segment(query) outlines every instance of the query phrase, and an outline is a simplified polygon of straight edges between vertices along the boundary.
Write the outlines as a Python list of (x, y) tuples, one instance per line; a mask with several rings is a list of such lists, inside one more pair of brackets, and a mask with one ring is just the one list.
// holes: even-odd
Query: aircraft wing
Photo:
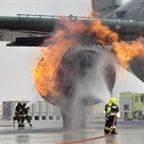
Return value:
[(5, 41), (12, 42), (7, 45), (10, 46), (38, 46), (42, 45), (43, 41), (47, 38), (51, 37), (53, 30), (54, 27), (56, 22), (55, 21), (53, 18), (46, 18), (27, 16), (26, 18), (26, 16), (8, 17), (0, 16), (0, 39), (1, 41)]
[(13, 45), (18, 46), (37, 46), (41, 45), (44, 39), (48, 37), (49, 37), (47, 32), (41, 32), (26, 30), (12, 30), (4, 29), (0, 29), (0, 41), (6, 41), (11, 43), (7, 44), (9, 46), (15, 46)]
[[(64, 29), (65, 27), (61, 22), (60, 18), (52, 17), (49, 18), (35, 17), (9, 17), (0, 16), (0, 40), (10, 41), (11, 43), (8, 44), (8, 46), (42, 46), (44, 40), (53, 36), (54, 32), (58, 29)], [(101, 23), (109, 27), (112, 31), (116, 31), (119, 35), (119, 37), (123, 40), (131, 40), (136, 37), (143, 34), (144, 26), (144, 22), (130, 21), (123, 21), (107, 19), (100, 19)], [(89, 17), (75, 17), (73, 18), (69, 18), (74, 22), (76, 22), (78, 18), (79, 19), (85, 23), (87, 24), (89, 21)], [(133, 35), (130, 37), (128, 36)], [(65, 17), (68, 18), (70, 17)]]

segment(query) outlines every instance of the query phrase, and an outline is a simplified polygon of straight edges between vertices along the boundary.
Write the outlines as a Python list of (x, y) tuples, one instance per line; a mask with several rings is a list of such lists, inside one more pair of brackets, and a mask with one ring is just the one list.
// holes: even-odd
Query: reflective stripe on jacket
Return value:
[(106, 117), (113, 116), (120, 111), (119, 110), (119, 109), (117, 105), (109, 102), (105, 107)]

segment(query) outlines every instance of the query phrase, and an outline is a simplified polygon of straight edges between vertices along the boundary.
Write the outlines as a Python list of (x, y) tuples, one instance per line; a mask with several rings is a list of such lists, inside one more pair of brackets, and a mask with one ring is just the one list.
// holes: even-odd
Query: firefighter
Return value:
[(106, 135), (107, 134), (110, 133), (111, 130), (111, 134), (117, 134), (116, 129), (117, 122), (117, 118), (116, 114), (119, 112), (119, 108), (116, 104), (116, 99), (114, 98), (110, 98), (108, 104), (105, 105), (105, 119), (106, 119), (104, 131)]
[(23, 106), (24, 102), (25, 101), (21, 101), (21, 106), (22, 104), (20, 111), (19, 112), (20, 120), (19, 127), (24, 127), (25, 126), (24, 121), (24, 104)]
[(31, 120), (29, 114), (28, 114), (30, 110), (30, 107), (26, 107), (26, 103), (27, 104), (25, 101), (22, 106), (22, 112), (23, 110), (21, 117), (21, 124), (24, 128), (25, 124), (24, 123), (25, 119), (26, 119), (30, 127), (32, 127)]
[(22, 103), (20, 102), (18, 102), (17, 106), (16, 104), (15, 113), (15, 117), (18, 122), (18, 128), (20, 125), (20, 120), (21, 122), (20, 117), (20, 112), (22, 108)]

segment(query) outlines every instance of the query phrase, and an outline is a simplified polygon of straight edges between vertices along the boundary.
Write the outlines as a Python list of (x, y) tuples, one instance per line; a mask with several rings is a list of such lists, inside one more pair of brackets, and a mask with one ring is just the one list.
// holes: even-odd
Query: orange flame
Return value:
[(89, 22), (80, 20), (68, 20), (63, 18), (59, 21), (61, 21), (64, 27), (64, 29), (62, 30), (58, 30), (55, 35), (51, 38), (45, 41), (45, 43), (48, 43), (48, 47), (45, 48), (41, 50), (42, 54), (42, 59), (39, 63), (38, 66), (33, 69), (33, 75), (35, 79), (35, 83), (37, 88), (39, 92), (42, 96), (50, 95), (52, 96), (56, 96), (60, 95), (60, 91), (58, 90), (58, 86), (57, 75), (58, 69), (63, 56), (68, 50), (72, 46), (77, 43), (81, 43), (82, 39), (81, 38), (84, 34), (84, 38), (94, 36), (94, 41), (95, 43), (108, 44), (113, 44), (117, 56), (120, 62), (120, 63), (123, 67), (127, 67), (128, 66), (128, 62), (135, 56), (142, 54), (143, 45), (140, 41), (136, 41), (131, 44), (128, 44), (123, 41), (124, 42), (118, 42), (118, 38), (119, 38), (118, 34), (110, 30), (110, 28), (101, 24), (102, 23), (98, 20), (90, 20)]
[(55, 43), (54, 45), (50, 45), (50, 46), (41, 50), (42, 54), (43, 54), (43, 58), (38, 65), (38, 66), (33, 69), (33, 74), (35, 78), (35, 80), (36, 86), (39, 92), (42, 96), (49, 94), (53, 96), (55, 96), (59, 95), (59, 93), (57, 89), (57, 75), (58, 67), (62, 58), (62, 57), (67, 50), (67, 49), (71, 47), (72, 43), (72, 42), (65, 38), (65, 33), (61, 30), (57, 32), (57, 34), (49, 41), (54, 41)]
[(92, 34), (96, 34), (95, 37), (95, 41), (96, 41), (102, 44), (106, 44), (118, 41), (118, 34), (110, 30), (111, 29), (107, 26), (102, 25), (101, 21), (97, 20), (92, 20), (91, 23), (89, 32)]
[(52, 38), (45, 41), (49, 46), (41, 50), (42, 54), (42, 59), (39, 63), (38, 66), (33, 69), (33, 75), (35, 79), (36, 86), (40, 94), (40, 95), (44, 96), (49, 95), (56, 96), (60, 95), (60, 91), (58, 89), (57, 73), (58, 71), (59, 65), (61, 61), (63, 56), (68, 50), (71, 46), (75, 44), (78, 40), (77, 38), (78, 38), (80, 33), (82, 34), (85, 29), (86, 29), (86, 25), (80, 21), (74, 22), (76, 21), (67, 20), (63, 18), (62, 17), (61, 21), (65, 27), (65, 28), (66, 29), (57, 31), (55, 35)]
[(121, 65), (125, 68), (127, 68), (129, 66), (129, 62), (136, 56), (142, 56), (143, 54), (144, 45), (139, 41), (137, 41), (139, 40), (135, 41), (130, 44), (127, 43), (123, 41), (121, 42), (113, 43), (115, 51), (116, 51), (118, 59), (119, 59)]

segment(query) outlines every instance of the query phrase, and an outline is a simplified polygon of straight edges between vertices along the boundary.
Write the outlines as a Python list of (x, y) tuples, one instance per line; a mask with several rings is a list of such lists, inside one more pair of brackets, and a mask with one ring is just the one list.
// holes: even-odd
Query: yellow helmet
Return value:
[(114, 103), (116, 103), (116, 98), (111, 98), (110, 97), (109, 102)]

